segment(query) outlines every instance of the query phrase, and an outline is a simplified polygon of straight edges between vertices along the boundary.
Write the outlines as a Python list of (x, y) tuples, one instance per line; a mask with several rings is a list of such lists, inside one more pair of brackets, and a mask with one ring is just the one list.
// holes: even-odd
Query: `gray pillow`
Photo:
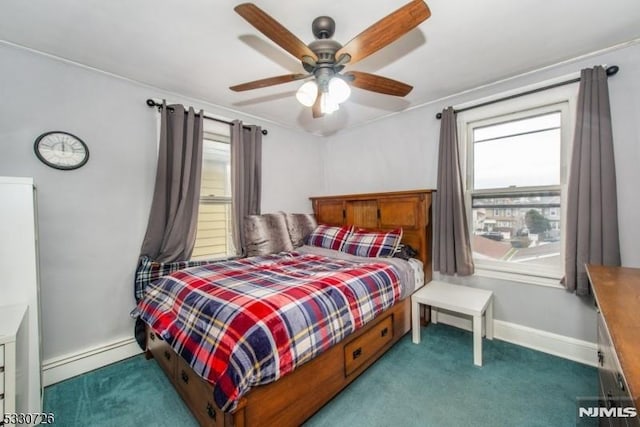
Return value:
[(293, 245), (294, 249), (303, 245), (307, 236), (313, 232), (317, 226), (316, 220), (314, 214), (299, 214), (285, 213), (286, 222), (292, 245)]
[(264, 255), (286, 251), (292, 251), (293, 247), (290, 239), (284, 213), (271, 213), (273, 214), (251, 215), (245, 217), (243, 234), (244, 234), (247, 256), (253, 256)]

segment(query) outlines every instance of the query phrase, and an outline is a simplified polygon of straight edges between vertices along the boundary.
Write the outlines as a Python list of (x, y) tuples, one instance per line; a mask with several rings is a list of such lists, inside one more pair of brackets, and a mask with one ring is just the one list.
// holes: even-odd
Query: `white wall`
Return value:
[[(44, 360), (59, 358), (132, 336), (133, 323), (128, 314), (134, 306), (133, 289), (133, 274), (147, 222), (155, 176), (158, 113), (144, 104), (147, 98), (166, 98), (171, 102), (182, 102), (215, 115), (257, 124), (268, 129), (269, 134), (263, 138), (263, 212), (279, 210), (311, 212), (308, 196), (319, 193), (322, 187), (321, 146), (319, 138), (240, 116), (202, 103), (19, 48), (0, 43), (0, 176), (34, 176), (38, 194), (41, 289)], [(90, 148), (90, 161), (79, 170), (59, 171), (43, 165), (34, 155), (33, 142), (39, 134), (52, 130), (63, 130), (81, 137)]]
[[(448, 105), (454, 106), (575, 72), (597, 64), (619, 65), (621, 71), (609, 80), (618, 186), (620, 236), (623, 265), (640, 267), (640, 202), (637, 185), (640, 181), (640, 99), (640, 44), (549, 68), (425, 106), (360, 127), (342, 132), (330, 138), (326, 145), (325, 164), (325, 193), (332, 194), (423, 188), (435, 188), (440, 123), (434, 115)], [(455, 282), (495, 290), (495, 315), (497, 319), (583, 340), (595, 342), (595, 315), (590, 298), (581, 299), (561, 289), (475, 277), (451, 279)]]

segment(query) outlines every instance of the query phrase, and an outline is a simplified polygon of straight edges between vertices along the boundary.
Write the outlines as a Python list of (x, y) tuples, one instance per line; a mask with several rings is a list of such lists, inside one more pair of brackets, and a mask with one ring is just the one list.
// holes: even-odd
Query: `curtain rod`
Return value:
[[(573, 83), (579, 82), (581, 78), (577, 78), (560, 82), (546, 86), (519, 93), (485, 102), (467, 107), (459, 109), (455, 109), (455, 112), (458, 113), (469, 110), (516, 98), (550, 89), (562, 86)], [(606, 72), (607, 76), (613, 76), (619, 71), (619, 67), (615, 65), (607, 67)], [(441, 119), (442, 113), (440, 112), (436, 114), (436, 119)]]
[[(230, 125), (234, 124), (232, 123), (231, 122), (213, 117), (203, 114), (203, 118), (206, 119)], [(152, 99), (150, 98), (146, 100), (146, 104), (150, 107), (157, 107), (159, 111), (162, 107), (162, 104), (156, 102)], [(268, 130), (264, 129), (261, 130), (262, 135), (266, 135), (268, 134)], [(243, 128), (251, 128), (248, 126), (243, 124)], [(167, 107), (170, 111), (173, 110), (171, 107)]]

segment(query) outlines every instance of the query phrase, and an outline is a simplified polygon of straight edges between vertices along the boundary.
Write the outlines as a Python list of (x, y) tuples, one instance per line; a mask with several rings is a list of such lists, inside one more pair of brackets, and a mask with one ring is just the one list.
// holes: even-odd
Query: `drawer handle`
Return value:
[(621, 374), (622, 373), (617, 373), (616, 377), (618, 384), (618, 386), (621, 391), (625, 391), (625, 387), (623, 378)]
[(616, 406), (612, 395), (611, 392), (608, 392), (605, 400), (606, 406), (607, 409), (611, 409), (611, 408)]
[(164, 356), (169, 362), (171, 359), (171, 355), (169, 351), (167, 350), (165, 350), (164, 352)]
[(207, 402), (207, 406), (206, 410), (209, 417), (210, 418), (215, 421), (216, 419), (216, 414), (215, 410), (211, 404), (212, 403)]
[(354, 352), (353, 350), (352, 356), (353, 360), (354, 360), (361, 356), (362, 354), (362, 350), (361, 348), (357, 348)]
[(155, 334), (152, 331), (149, 336), (152, 341), (154, 341), (156, 338)]
[(598, 362), (600, 366), (603, 366), (604, 364), (604, 355), (602, 351), (598, 350), (597, 354), (598, 358)]
[(184, 383), (187, 384), (189, 383), (189, 377), (187, 373), (183, 370), (181, 372), (181, 378)]
[(382, 328), (380, 335), (381, 337), (385, 337), (388, 333), (388, 329), (386, 326), (383, 330)]

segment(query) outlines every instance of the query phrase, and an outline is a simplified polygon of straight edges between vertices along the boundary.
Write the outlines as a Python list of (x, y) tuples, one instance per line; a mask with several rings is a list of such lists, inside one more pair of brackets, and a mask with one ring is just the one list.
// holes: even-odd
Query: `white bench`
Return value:
[(413, 343), (418, 344), (420, 340), (420, 304), (431, 306), (431, 323), (437, 323), (437, 312), (438, 308), (473, 316), (473, 332), (474, 364), (482, 367), (482, 317), (485, 316), (485, 334), (487, 339), (493, 339), (493, 295), (492, 291), (456, 285), (438, 281), (432, 281), (417, 291), (412, 296), (412, 333)]

